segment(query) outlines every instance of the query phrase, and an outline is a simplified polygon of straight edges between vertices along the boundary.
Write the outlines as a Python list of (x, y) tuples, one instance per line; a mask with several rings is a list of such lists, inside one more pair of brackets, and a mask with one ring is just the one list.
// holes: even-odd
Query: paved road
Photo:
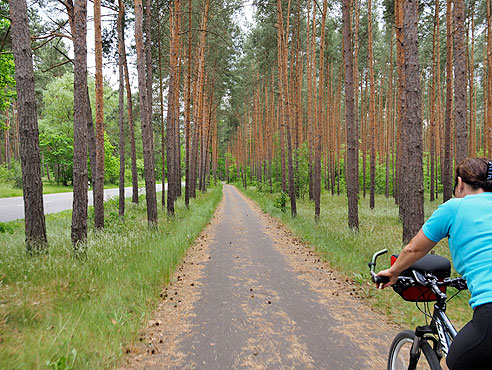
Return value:
[[(24, 206), (23, 197), (13, 197), (11, 198), (0, 198), (0, 222), (6, 222), (24, 218)], [(55, 213), (70, 209), (72, 208), (73, 198), (73, 192), (67, 192), (65, 193), (47, 194), (43, 196), (45, 214)], [(113, 189), (105, 189), (104, 194), (104, 200), (119, 196), (119, 188)], [(132, 193), (132, 187), (125, 187), (125, 197), (131, 197)], [(88, 191), (89, 205), (93, 205), (93, 195), (92, 191)], [(162, 191), (162, 184), (156, 184), (156, 191)], [(145, 192), (145, 188), (143, 187), (139, 188), (139, 194), (140, 194)]]
[(226, 185), (224, 189), (224, 199), (211, 224), (189, 253), (171, 281), (171, 285), (161, 293), (162, 302), (136, 345), (127, 349), (130, 354), (123, 365), (124, 369), (298, 369), (382, 369), (386, 367), (387, 352), (395, 330), (381, 315), (376, 314), (354, 297), (354, 289), (325, 263), (312, 251), (296, 242), (285, 229), (260, 212), (256, 206), (233, 187)]

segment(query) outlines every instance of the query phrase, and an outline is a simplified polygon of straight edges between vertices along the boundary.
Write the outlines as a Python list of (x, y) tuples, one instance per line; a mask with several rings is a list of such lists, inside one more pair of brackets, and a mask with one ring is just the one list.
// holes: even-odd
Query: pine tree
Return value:
[(41, 164), (35, 94), (34, 74), (30, 34), (29, 30), (27, 4), (25, 0), (12, 0), (9, 2), (10, 8), (12, 44), (15, 66), (15, 74), (18, 102), (18, 113), (20, 128), (20, 152), (22, 173), (25, 220), (26, 248), (29, 253), (36, 253), (46, 249), (47, 241), (43, 202), (43, 193), (40, 164)]

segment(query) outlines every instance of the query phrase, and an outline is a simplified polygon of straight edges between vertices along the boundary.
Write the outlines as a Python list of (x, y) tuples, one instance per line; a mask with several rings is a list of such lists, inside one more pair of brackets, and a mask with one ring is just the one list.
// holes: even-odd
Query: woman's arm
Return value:
[(429, 252), (437, 243), (427, 238), (421, 228), (416, 236), (406, 245), (393, 265), (389, 269), (380, 271), (377, 276), (387, 276), (390, 280), (389, 282), (379, 287), (381, 288), (385, 288), (395, 283), (400, 273), (409, 267), (418, 260)]

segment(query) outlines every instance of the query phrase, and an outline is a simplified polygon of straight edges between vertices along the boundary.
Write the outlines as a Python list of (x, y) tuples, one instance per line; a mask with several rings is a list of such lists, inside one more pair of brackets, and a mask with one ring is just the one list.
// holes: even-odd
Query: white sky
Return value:
[[(89, 0), (87, 10), (88, 15), (87, 32), (87, 48), (88, 52), (87, 61), (89, 74), (95, 74), (94, 34), (93, 11), (93, 2)], [(255, 7), (252, 0), (244, 0), (242, 10), (243, 16), (239, 16), (235, 19), (245, 34), (251, 29)], [(113, 88), (117, 88), (118, 82), (118, 73), (115, 65), (111, 65), (107, 59), (103, 59), (104, 69), (104, 77), (109, 80)], [(117, 15), (108, 9), (103, 7), (102, 12), (103, 29), (108, 28), (114, 19), (111, 15)], [(134, 32), (129, 28), (125, 35), (125, 43), (128, 51), (130, 46), (134, 41)], [(128, 62), (129, 62), (130, 72), (134, 76), (131, 76), (132, 85), (136, 86), (136, 70), (131, 66), (135, 64), (130, 55)], [(69, 57), (73, 58), (73, 47), (71, 42), (66, 41), (66, 44), (69, 49)], [(47, 12), (51, 9), (40, 9), (40, 13), (42, 17), (48, 18)], [(35, 0), (32, 6), (37, 6)], [(52, 14), (53, 17), (60, 18), (54, 14)]]
[(255, 7), (253, 4), (253, 0), (244, 0), (243, 2), (243, 6), (242, 11), (245, 17), (244, 18), (240, 17), (238, 20), (239, 25), (243, 31), (243, 32), (247, 32), (250, 29), (253, 22), (253, 16), (255, 11)]

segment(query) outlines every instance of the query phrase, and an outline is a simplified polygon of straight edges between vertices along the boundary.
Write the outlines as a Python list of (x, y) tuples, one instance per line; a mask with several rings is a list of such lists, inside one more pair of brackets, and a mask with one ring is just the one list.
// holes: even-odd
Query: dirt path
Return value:
[(388, 349), (396, 330), (384, 317), (374, 312), (358, 300), (352, 288), (321, 261), (315, 253), (300, 244), (272, 218), (262, 213), (257, 206), (233, 187), (225, 185), (224, 198), (210, 224), (200, 237), (176, 272), (173, 282), (162, 293), (162, 302), (141, 336), (139, 344), (127, 350), (128, 354), (123, 363), (122, 369), (196, 368), (201, 369), (269, 368), (324, 369), (385, 369)]

